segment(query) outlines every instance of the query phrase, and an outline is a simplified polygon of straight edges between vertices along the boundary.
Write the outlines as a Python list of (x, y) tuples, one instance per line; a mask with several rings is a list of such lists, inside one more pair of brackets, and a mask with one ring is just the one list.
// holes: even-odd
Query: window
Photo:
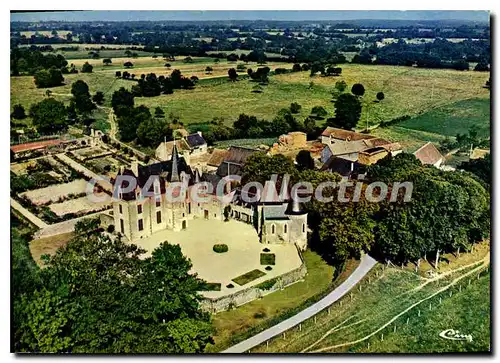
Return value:
[(138, 221), (138, 230), (141, 231), (143, 230), (143, 221), (144, 220), (140, 219)]
[(274, 223), (271, 227), (271, 234), (275, 234), (275, 226)]
[(284, 232), (286, 235), (287, 231), (287, 226), (285, 223), (284, 228)]
[(119, 208), (119, 213), (122, 214), (123, 213), (122, 206), (120, 203)]
[(120, 230), (123, 235), (124, 233), (124, 223), (123, 219), (120, 219)]
[(137, 211), (140, 215), (142, 212), (142, 205), (140, 204), (138, 205), (137, 206)]
[(302, 225), (303, 229), (302, 227), (303, 233), (305, 233), (305, 224)]
[(157, 223), (158, 224), (162, 223), (161, 222), (161, 211), (157, 211), (156, 215)]
[(182, 213), (182, 217), (185, 217), (185, 213)]
[(161, 200), (160, 199), (156, 199), (156, 207), (160, 207), (161, 204)]

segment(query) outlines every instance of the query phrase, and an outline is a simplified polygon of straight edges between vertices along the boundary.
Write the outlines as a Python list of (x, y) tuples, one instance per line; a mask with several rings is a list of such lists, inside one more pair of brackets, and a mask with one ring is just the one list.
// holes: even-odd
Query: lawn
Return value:
[(318, 254), (309, 250), (302, 253), (307, 269), (307, 273), (303, 280), (293, 284), (282, 290), (277, 291), (232, 310), (219, 313), (212, 317), (213, 324), (216, 330), (215, 338), (215, 345), (209, 349), (214, 352), (219, 351), (229, 346), (234, 342), (240, 341), (254, 333), (262, 330), (274, 321), (283, 319), (283, 315), (289, 314), (295, 309), (301, 308), (311, 300), (327, 292), (331, 288), (334, 268), (326, 263)]
[(234, 282), (241, 286), (242, 286), (261, 277), (265, 275), (265, 273), (257, 269), (248, 272), (233, 279), (231, 280)]
[[(489, 324), (490, 315), (489, 280), (489, 253), (483, 258), (473, 261), (456, 259), (437, 275), (424, 277), (406, 269), (378, 266), (349, 294), (330, 308), (287, 332), (284, 340), (282, 336), (273, 338), (268, 345), (264, 344), (251, 350), (253, 352), (292, 353), (305, 352), (309, 353), (382, 352), (417, 353), (452, 352), (465, 351), (472, 352), (487, 351), (490, 337)], [(446, 329), (454, 329), (473, 336), (473, 342), (445, 340), (438, 335)]]

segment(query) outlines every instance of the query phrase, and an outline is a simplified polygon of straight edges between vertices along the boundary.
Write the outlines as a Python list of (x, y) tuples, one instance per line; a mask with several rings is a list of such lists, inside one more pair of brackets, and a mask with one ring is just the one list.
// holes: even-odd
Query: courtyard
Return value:
[[(195, 219), (189, 221), (187, 229), (177, 232), (170, 230), (165, 230), (158, 232), (147, 238), (143, 238), (132, 242), (147, 250), (147, 257), (161, 243), (165, 241), (172, 244), (179, 244), (184, 255), (193, 263), (192, 272), (197, 273), (200, 278), (211, 284), (220, 285), (220, 291), (205, 291), (200, 293), (204, 296), (210, 298), (219, 298), (247, 288), (255, 286), (298, 268), (303, 264), (294, 244), (261, 244), (256, 231), (251, 225), (233, 220), (226, 222), (215, 220)], [(261, 264), (261, 254), (274, 254), (274, 265), (270, 266)], [(224, 244), (228, 245), (228, 251), (223, 253), (214, 252), (212, 247), (216, 244)], [(244, 281), (241, 286), (236, 282)]]

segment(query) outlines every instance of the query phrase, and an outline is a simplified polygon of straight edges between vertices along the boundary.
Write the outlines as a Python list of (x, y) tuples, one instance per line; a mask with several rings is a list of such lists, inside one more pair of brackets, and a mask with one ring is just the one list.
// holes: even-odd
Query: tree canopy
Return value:
[(63, 248), (59, 249), (55, 255), (45, 259), (47, 266), (39, 272), (40, 280), (36, 287), (21, 295), (15, 306), (15, 334), (17, 345), (16, 350), (45, 353), (200, 353), (212, 342), (212, 330), (208, 315), (199, 309), (199, 296), (197, 292), (204, 288), (205, 283), (189, 272), (192, 264), (183, 256), (179, 246), (163, 243), (146, 258), (141, 257), (145, 251), (134, 245), (125, 243), (119, 238), (110, 238), (100, 232), (95, 222), (77, 223), (75, 237)]

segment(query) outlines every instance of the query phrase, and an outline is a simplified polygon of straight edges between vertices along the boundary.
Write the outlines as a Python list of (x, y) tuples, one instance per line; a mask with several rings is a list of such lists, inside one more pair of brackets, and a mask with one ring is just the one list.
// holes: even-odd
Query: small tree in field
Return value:
[(311, 115), (317, 118), (323, 118), (327, 115), (327, 111), (321, 106), (314, 106), (311, 111)]
[(376, 97), (379, 102), (383, 100), (385, 97), (384, 93), (382, 92), (378, 92), (376, 95)]
[(81, 72), (84, 73), (92, 73), (93, 69), (93, 66), (87, 62), (85, 62), (82, 67)]
[(235, 69), (234, 68), (230, 68), (228, 71), (228, 75), (230, 80), (232, 81), (236, 81), (236, 80), (238, 76), (238, 75)]
[(296, 102), (292, 102), (294, 103), (291, 103), (290, 108), (290, 112), (294, 114), (299, 113), (302, 107), (301, 105)]
[(359, 83), (357, 83), (352, 86), (351, 91), (354, 95), (360, 97), (358, 96), (363, 96), (365, 92), (365, 89), (363, 85)]
[(106, 66), (110, 66), (108, 65), (112, 64), (112, 60), (109, 58), (105, 58), (104, 60), (103, 58), (103, 64)]
[(131, 68), (133, 67), (133, 63), (129, 61), (128, 61), (124, 63), (124, 67), (127, 68)]
[(213, 72), (213, 68), (209, 66), (207, 66), (205, 70), (205, 71), (207, 74), (211, 74)]
[(10, 115), (15, 119), (22, 119), (26, 118), (25, 110), (23, 106), (21, 104), (18, 104), (14, 105), (12, 114)]

